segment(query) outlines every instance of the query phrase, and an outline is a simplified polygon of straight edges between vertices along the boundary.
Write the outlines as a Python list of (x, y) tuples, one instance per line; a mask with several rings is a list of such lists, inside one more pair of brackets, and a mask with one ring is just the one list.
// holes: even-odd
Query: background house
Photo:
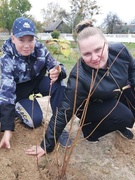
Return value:
[(49, 33), (55, 31), (53, 30), (57, 30), (61, 32), (63, 24), (66, 24), (62, 21), (64, 20), (57, 20), (59, 21), (54, 21), (47, 26), (44, 31), (45, 33)]

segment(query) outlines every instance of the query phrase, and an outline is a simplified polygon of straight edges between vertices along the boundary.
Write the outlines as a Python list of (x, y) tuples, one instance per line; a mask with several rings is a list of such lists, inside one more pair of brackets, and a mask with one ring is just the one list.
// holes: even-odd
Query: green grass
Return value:
[(71, 57), (73, 56), (66, 57), (63, 55), (53, 55), (54, 58), (58, 61), (64, 65), (67, 71), (67, 74), (69, 74), (71, 70), (77, 61), (78, 59), (75, 57)]
[(135, 43), (124, 43), (130, 52), (133, 56), (134, 58), (135, 56)]

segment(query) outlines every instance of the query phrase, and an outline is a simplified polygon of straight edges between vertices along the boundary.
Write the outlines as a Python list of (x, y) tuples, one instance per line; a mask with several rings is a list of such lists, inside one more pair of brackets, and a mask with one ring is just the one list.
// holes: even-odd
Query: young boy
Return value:
[[(34, 99), (34, 111), (32, 111), (32, 103), (33, 101), (28, 98), (32, 94), (40, 93), (44, 96), (49, 95), (50, 85), (52, 85), (51, 92), (51, 97), (50, 101), (53, 114), (55, 115), (56, 110), (62, 98), (65, 87), (62, 82), (63, 79), (66, 78), (66, 74), (65, 67), (54, 59), (44, 45), (39, 42), (35, 33), (36, 29), (34, 24), (29, 18), (19, 17), (14, 21), (12, 29), (12, 34), (10, 38), (4, 42), (3, 47), (3, 54), (0, 60), (0, 115), (1, 131), (4, 132), (3, 136), (0, 142), (0, 147), (10, 148), (10, 140), (12, 135), (12, 131), (14, 131), (14, 122), (15, 116), (19, 116), (23, 123), (29, 127), (34, 128), (38, 127), (42, 123), (43, 115), (40, 107), (36, 99)], [(63, 147), (66, 142), (68, 138), (68, 133), (64, 130), (63, 132), (64, 136), (59, 139)], [(48, 72), (49, 76), (45, 76), (46, 72)]]

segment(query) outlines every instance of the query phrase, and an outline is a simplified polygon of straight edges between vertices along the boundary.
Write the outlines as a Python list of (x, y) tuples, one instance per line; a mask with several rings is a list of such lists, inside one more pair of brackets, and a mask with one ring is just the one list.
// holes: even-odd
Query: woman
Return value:
[[(36, 152), (34, 146), (26, 151), (27, 154), (35, 155), (39, 158), (44, 154), (53, 151), (55, 146), (55, 142), (54, 138), (55, 136), (57, 141), (68, 121), (69, 122), (73, 114), (76, 114), (80, 119), (80, 125), (82, 129), (83, 134), (86, 139), (91, 142), (98, 142), (100, 137), (106, 134), (114, 131), (118, 131), (123, 136), (128, 139), (133, 139), (133, 133), (127, 128), (132, 128), (134, 123), (134, 108), (131, 108), (135, 105), (135, 101), (132, 95), (131, 91), (135, 84), (135, 62), (133, 58), (125, 46), (121, 43), (108, 43), (103, 34), (98, 28), (92, 27), (91, 21), (83, 21), (79, 24), (78, 24), (76, 29), (78, 34), (77, 39), (81, 57), (73, 68), (70, 74), (65, 92), (64, 98), (58, 110), (57, 119), (53, 116), (52, 116), (46, 132), (45, 138), (46, 148), (42, 140), (41, 146), (37, 147)], [(126, 105), (130, 104), (130, 108)], [(54, 128), (56, 133), (54, 135)], [(75, 104), (75, 111), (74, 108), (74, 102)], [(56, 120), (56, 124), (54, 123)]]

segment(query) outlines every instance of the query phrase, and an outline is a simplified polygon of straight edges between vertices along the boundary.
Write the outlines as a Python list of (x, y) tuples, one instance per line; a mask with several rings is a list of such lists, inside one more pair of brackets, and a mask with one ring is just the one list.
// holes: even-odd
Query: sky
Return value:
[[(135, 11), (134, 0), (107, 0), (109, 1), (101, 0), (97, 0), (97, 5), (101, 7), (101, 10), (102, 14), (97, 17), (97, 24), (101, 24), (106, 16), (109, 12), (116, 13), (121, 20), (126, 23), (128, 23), (134, 19), (135, 19)], [(42, 9), (46, 8), (48, 3), (53, 2), (58, 3), (60, 6), (68, 11), (70, 9), (69, 5), (69, 1), (67, 0), (33, 0), (29, 0), (32, 6), (30, 13), (31, 14), (39, 21), (43, 21), (42, 17), (41, 10)]]

